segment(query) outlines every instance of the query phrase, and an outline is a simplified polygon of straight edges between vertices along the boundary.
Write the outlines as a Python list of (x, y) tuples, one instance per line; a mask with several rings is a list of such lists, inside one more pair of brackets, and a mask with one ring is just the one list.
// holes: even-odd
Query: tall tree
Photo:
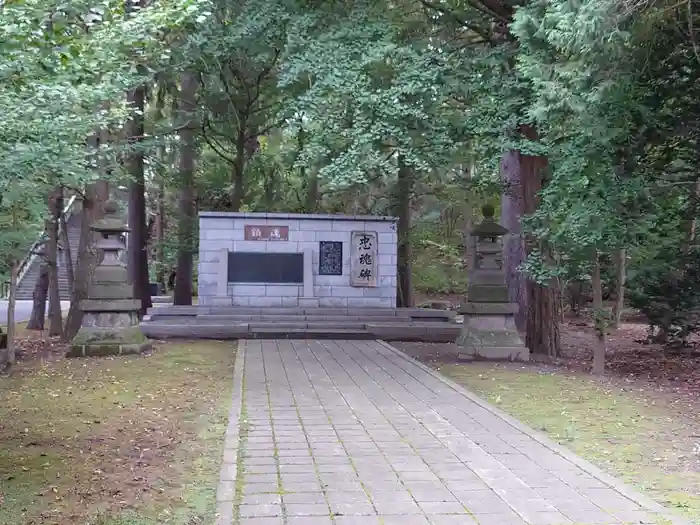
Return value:
[(178, 234), (178, 246), (177, 269), (173, 299), (174, 305), (191, 305), (193, 290), (192, 280), (193, 268), (195, 224), (196, 218), (194, 186), (195, 182), (195, 163), (197, 152), (196, 136), (197, 124), (197, 95), (198, 79), (194, 73), (185, 70), (180, 77), (180, 95), (179, 99), (180, 131), (180, 138), (179, 201), (179, 208), (180, 214)]

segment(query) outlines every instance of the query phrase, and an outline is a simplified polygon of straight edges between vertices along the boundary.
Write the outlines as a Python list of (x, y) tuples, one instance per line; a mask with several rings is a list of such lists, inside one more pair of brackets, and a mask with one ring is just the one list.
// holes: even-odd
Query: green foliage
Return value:
[(166, 36), (186, 24), (194, 17), (201, 17), (206, 3), (202, 0), (156, 2), (125, 17), (123, 1), (105, 0), (97, 4), (85, 2), (56, 3), (50, 0), (26, 0), (3, 3), (0, 27), (0, 111), (3, 115), (3, 125), (0, 130), (0, 219), (5, 227), (0, 229), (0, 250), (9, 256), (2, 263), (22, 257), (45, 214), (45, 199), (50, 190), (59, 185), (80, 189), (87, 183), (106, 175), (95, 170), (96, 160), (113, 169), (117, 167), (115, 153), (105, 145), (99, 150), (88, 148), (86, 141), (99, 129), (119, 129), (132, 111), (125, 104), (124, 92), (144, 81), (142, 64), (157, 69), (169, 61), (169, 48)]
[(655, 341), (674, 345), (685, 344), (690, 335), (700, 330), (700, 251), (695, 247), (688, 249), (667, 250), (658, 253), (654, 259), (647, 261), (647, 266), (638, 272), (629, 282), (629, 301), (631, 306), (646, 315)]

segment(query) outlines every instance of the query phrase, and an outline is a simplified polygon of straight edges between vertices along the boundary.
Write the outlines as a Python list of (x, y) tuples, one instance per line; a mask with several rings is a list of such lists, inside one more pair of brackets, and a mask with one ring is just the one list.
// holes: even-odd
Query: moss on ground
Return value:
[(232, 371), (235, 358), (235, 344), (208, 341), (168, 343), (160, 346), (150, 355), (113, 358), (45, 361), (18, 364), (7, 377), (0, 379), (0, 523), (8, 525), (64, 525), (77, 523), (95, 525), (195, 525), (213, 523), (216, 491), (232, 387)]
[(672, 407), (663, 399), (657, 399), (652, 392), (628, 391), (619, 386), (579, 376), (509, 365), (474, 363), (462, 365), (440, 365), (440, 372), (466, 387), (534, 429), (541, 431), (586, 459), (641, 490), (667, 507), (676, 509), (694, 522), (700, 523), (700, 459), (697, 455), (696, 442), (700, 441), (700, 424)]

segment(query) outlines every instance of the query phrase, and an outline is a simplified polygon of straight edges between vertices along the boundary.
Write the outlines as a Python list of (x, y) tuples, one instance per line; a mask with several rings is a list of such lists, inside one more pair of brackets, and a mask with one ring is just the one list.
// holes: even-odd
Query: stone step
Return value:
[(268, 338), (299, 338), (382, 339), (390, 341), (454, 342), (460, 334), (460, 326), (453, 323), (415, 322), (398, 320), (393, 323), (328, 323), (320, 322), (312, 323), (282, 324), (274, 322), (234, 323), (216, 323), (193, 320), (181, 322), (172, 317), (167, 320), (145, 320), (141, 324), (141, 330), (147, 337), (155, 339), (223, 339)]
[(248, 338), (253, 339), (331, 339), (374, 340), (375, 338), (372, 334), (364, 330), (333, 328), (284, 329), (274, 327), (258, 329), (250, 332)]
[(332, 330), (337, 329), (360, 330), (364, 330), (367, 323), (363, 321), (327, 322), (328, 321), (309, 322), (305, 321), (293, 322), (289, 321), (281, 322), (254, 320), (248, 323), (249, 328), (252, 332), (260, 329), (279, 328), (283, 330), (289, 330), (308, 329), (312, 330), (319, 329), (327, 329)]
[(196, 319), (208, 323), (239, 322), (264, 321), (272, 321), (286, 324), (291, 323), (324, 322), (334, 323), (359, 322), (395, 322), (399, 319), (409, 319), (395, 316), (364, 316), (342, 315), (299, 314), (282, 314), (278, 315), (258, 314), (239, 315), (237, 314), (228, 315), (202, 314), (196, 316)]
[(414, 308), (363, 308), (359, 307), (339, 308), (325, 308), (319, 307), (311, 308), (285, 307), (281, 308), (275, 307), (228, 307), (200, 305), (186, 306), (166, 305), (168, 306), (155, 306), (147, 312), (154, 318), (162, 318), (170, 316), (179, 317), (198, 316), (198, 317), (219, 315), (220, 316), (280, 316), (291, 315), (298, 316), (305, 315), (332, 316), (373, 318), (382, 317), (413, 319), (419, 319), (423, 321), (453, 321), (456, 316), (455, 312), (434, 309)]

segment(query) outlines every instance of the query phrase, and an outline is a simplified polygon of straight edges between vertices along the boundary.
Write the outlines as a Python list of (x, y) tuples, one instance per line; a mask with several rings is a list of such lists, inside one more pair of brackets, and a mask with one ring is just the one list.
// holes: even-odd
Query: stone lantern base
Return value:
[(126, 299), (115, 301), (86, 300), (83, 304), (84, 315), (82, 326), (72, 341), (66, 357), (79, 357), (139, 354), (151, 348), (152, 344), (143, 334), (140, 329), (137, 311), (139, 301)]
[(464, 314), (464, 322), (460, 336), (456, 342), (461, 348), (458, 355), (459, 359), (464, 360), (487, 359), (517, 361), (529, 361), (529, 350), (524, 344), (515, 326), (514, 315), (517, 311), (518, 305), (514, 303), (473, 303), (467, 302), (461, 309), (460, 313)]

